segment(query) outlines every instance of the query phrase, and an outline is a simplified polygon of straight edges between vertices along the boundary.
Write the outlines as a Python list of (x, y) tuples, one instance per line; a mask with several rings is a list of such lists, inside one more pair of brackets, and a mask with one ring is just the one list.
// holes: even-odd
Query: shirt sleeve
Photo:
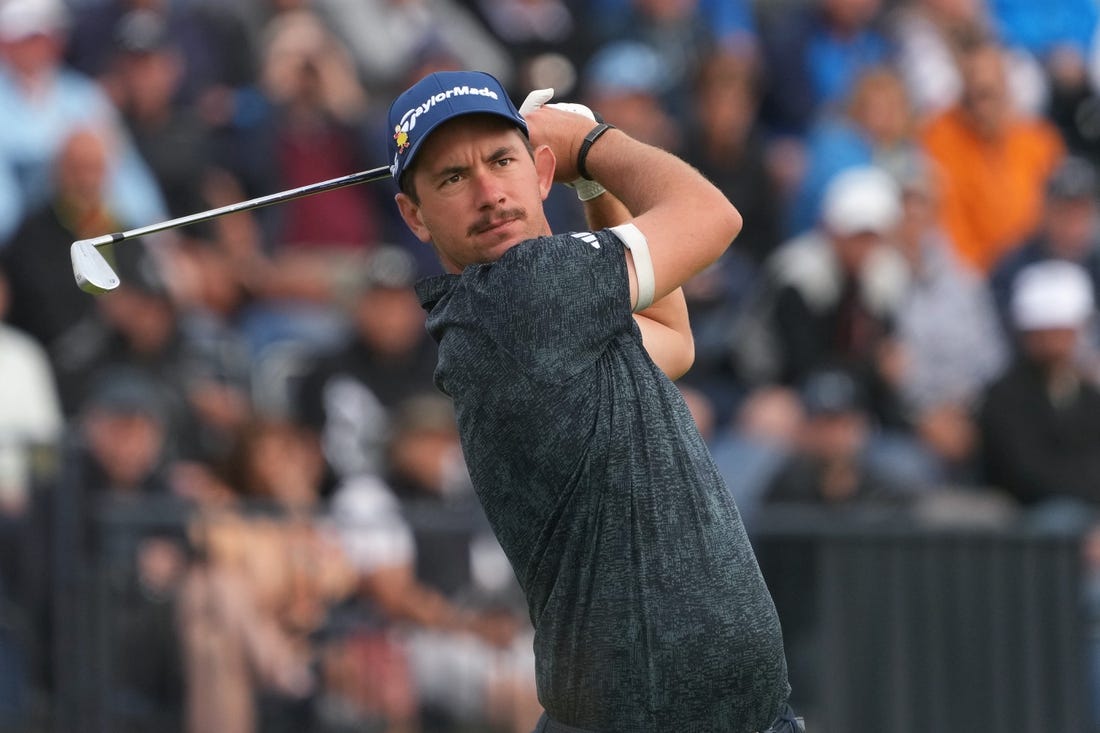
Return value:
[(632, 316), (623, 242), (607, 229), (596, 233), (582, 232), (535, 239), (516, 246), (495, 263), (481, 272), (477, 285), (488, 330), (499, 346), (513, 357), (522, 367), (540, 378), (565, 381), (592, 365), (614, 339), (638, 333)]

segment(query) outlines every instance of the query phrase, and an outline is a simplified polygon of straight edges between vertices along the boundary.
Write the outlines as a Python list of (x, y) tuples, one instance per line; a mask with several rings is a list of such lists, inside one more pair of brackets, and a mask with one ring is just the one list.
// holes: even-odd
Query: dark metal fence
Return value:
[[(1089, 718), (1090, 690), (1086, 664), (1087, 632), (1083, 610), (1080, 538), (1075, 532), (1035, 528), (1017, 523), (980, 527), (930, 527), (903, 516), (875, 517), (845, 512), (787, 511), (765, 515), (754, 530), (754, 543), (784, 624), (795, 702), (815, 733), (886, 731), (893, 733), (949, 733), (974, 730), (1019, 733), (1096, 730)], [(135, 590), (131, 552), (135, 538), (154, 528), (179, 528), (180, 517), (164, 505), (133, 502), (98, 509), (96, 553), (87, 557), (59, 539), (54, 548), (52, 665), (55, 681), (43, 720), (9, 716), (11, 730), (52, 730), (66, 733), (182, 730), (183, 700), (173, 694), (172, 664), (178, 655), (154, 628), (172, 629), (172, 610), (165, 599), (152, 598)], [(483, 526), (477, 514), (463, 511), (434, 512), (421, 506), (407, 514), (424, 532), (462, 537)], [(132, 672), (163, 675), (164, 696), (155, 707), (120, 683), (120, 661)], [(2, 649), (20, 649), (19, 644), (0, 646), (0, 671), (21, 662)], [(20, 635), (18, 624), (1, 628), (5, 640)], [(64, 531), (64, 503), (57, 530)]]
[(781, 615), (788, 644), (794, 697), (813, 721), (815, 733), (845, 733), (862, 730), (918, 733), (980, 730), (1015, 733), (1095, 730), (1089, 711), (1086, 622), (1082, 600), (1081, 542), (1076, 532), (1017, 523), (996, 527), (930, 527), (905, 519), (811, 512), (776, 518), (757, 535), (758, 554)]

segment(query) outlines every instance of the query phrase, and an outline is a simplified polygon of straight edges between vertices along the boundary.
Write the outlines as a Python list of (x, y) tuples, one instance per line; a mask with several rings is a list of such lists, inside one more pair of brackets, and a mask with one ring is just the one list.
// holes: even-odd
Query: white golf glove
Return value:
[(539, 89), (531, 91), (519, 108), (519, 112), (522, 117), (526, 115), (542, 106), (552, 98), (554, 93), (554, 88), (548, 88), (544, 89)]
[[(584, 116), (595, 122), (599, 122), (591, 109), (584, 105), (575, 103), (557, 103), (547, 104), (555, 92), (552, 88), (531, 91), (518, 110), (524, 116), (544, 105), (565, 111)], [(566, 185), (575, 189), (578, 197), (581, 201), (588, 201), (597, 197), (606, 192), (605, 188), (597, 182), (580, 177)]]

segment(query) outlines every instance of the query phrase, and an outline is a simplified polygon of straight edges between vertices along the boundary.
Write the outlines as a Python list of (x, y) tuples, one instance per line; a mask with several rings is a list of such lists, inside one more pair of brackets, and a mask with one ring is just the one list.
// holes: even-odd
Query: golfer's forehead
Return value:
[(522, 133), (508, 121), (493, 115), (467, 115), (447, 122), (432, 132), (424, 142), (419, 154), (420, 162), (419, 169), (430, 173), (465, 164), (475, 157), (489, 153), (503, 147), (522, 149), (524, 145)]

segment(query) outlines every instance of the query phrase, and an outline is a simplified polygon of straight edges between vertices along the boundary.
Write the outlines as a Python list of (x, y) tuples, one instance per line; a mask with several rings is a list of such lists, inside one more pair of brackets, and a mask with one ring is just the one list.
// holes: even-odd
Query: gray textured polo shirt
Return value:
[(543, 237), (516, 245), (495, 262), (418, 283), (430, 333), (440, 343), (436, 382), (454, 400), (464, 453), (480, 500), (526, 595), (533, 624), (539, 699), (550, 715), (561, 722), (600, 732), (746, 733), (767, 728), (789, 693), (780, 626), (737, 510), (677, 389), (649, 358), (631, 313), (623, 245), (612, 232)]

